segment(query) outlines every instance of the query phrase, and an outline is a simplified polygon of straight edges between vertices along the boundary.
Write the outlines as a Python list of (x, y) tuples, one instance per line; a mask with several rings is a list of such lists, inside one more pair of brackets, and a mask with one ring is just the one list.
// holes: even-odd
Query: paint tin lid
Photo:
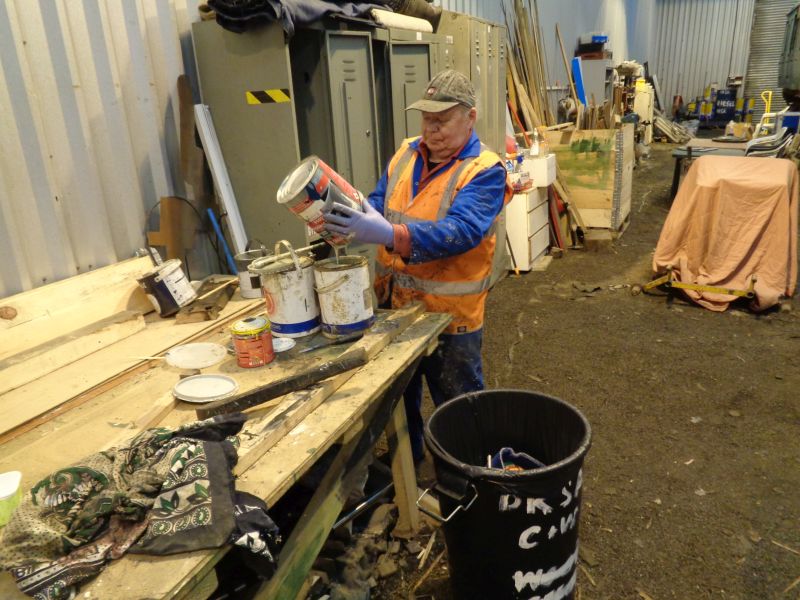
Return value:
[(177, 346), (169, 350), (165, 353), (165, 357), (169, 365), (181, 369), (200, 369), (212, 366), (220, 362), (226, 357), (227, 353), (225, 347), (219, 344), (207, 342), (198, 342)]
[(231, 333), (234, 335), (257, 335), (270, 328), (270, 322), (265, 316), (254, 316), (238, 321), (231, 326)]
[(192, 403), (207, 403), (222, 399), (235, 393), (238, 389), (238, 384), (233, 378), (218, 374), (202, 374), (188, 377), (178, 382), (173, 388), (173, 395), (177, 398), (184, 401)]
[(278, 190), (276, 195), (278, 203), (285, 204), (303, 192), (310, 182), (319, 165), (319, 161), (318, 157), (312, 155), (304, 159), (285, 177)]
[(296, 341), (294, 339), (281, 337), (274, 337), (273, 340), (273, 348), (274, 352), (280, 353), (291, 349), (296, 345)]
[(0, 474), (0, 500), (4, 500), (14, 495), (17, 491), (21, 482), (22, 474), (20, 471), (11, 471)]

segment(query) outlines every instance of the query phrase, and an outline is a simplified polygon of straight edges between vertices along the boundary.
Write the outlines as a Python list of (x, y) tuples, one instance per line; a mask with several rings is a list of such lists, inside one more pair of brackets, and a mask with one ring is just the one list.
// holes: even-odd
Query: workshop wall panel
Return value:
[(186, 193), (178, 169), (178, 110), (176, 78), (184, 72), (194, 82), (189, 25), (196, 18), (198, 0), (139, 1), (50, 1), (10, 0), (0, 3), (0, 136), (4, 142), (0, 163), (0, 298), (130, 257), (144, 242), (145, 213), (162, 196)]
[(685, 104), (697, 96), (702, 96), (704, 88), (715, 81), (723, 88), (729, 75), (745, 75), (752, 20), (754, 0), (657, 0), (655, 49), (650, 53), (650, 71), (657, 75), (663, 102), (671, 107), (673, 95), (682, 95)]
[(778, 81), (779, 64), (783, 45), (787, 13), (798, 4), (797, 0), (756, 0), (752, 28), (750, 49), (745, 82), (745, 96), (756, 100), (753, 115), (753, 124), (757, 123), (765, 111), (765, 105), (759, 95), (764, 91), (769, 90), (773, 92), (771, 106), (771, 112), (777, 112), (786, 107)]

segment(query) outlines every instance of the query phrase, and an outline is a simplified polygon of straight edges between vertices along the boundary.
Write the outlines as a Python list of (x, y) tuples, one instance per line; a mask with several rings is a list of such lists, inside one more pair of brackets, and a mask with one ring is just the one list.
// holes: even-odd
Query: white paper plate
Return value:
[(174, 367), (182, 369), (200, 369), (212, 366), (222, 361), (227, 355), (226, 348), (220, 344), (204, 342), (191, 343), (175, 347), (166, 352), (165, 356), (168, 364)]
[(278, 353), (286, 351), (291, 349), (296, 345), (296, 341), (291, 338), (276, 337), (272, 339), (273, 347), (274, 352)]
[(235, 393), (238, 389), (238, 383), (230, 377), (217, 374), (202, 374), (188, 377), (178, 382), (173, 388), (173, 395), (177, 398), (184, 401), (192, 403), (206, 403), (215, 401), (229, 396)]

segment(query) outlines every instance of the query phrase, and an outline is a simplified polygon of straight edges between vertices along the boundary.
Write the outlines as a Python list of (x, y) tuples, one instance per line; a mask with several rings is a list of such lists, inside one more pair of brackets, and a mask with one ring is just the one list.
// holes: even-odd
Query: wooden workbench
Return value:
[[(282, 583), (281, 597), (299, 585), (342, 507), (338, 497), (349, 471), (363, 456), (365, 448), (374, 445), (376, 428), (387, 431), (394, 447), (392, 469), (400, 517), (398, 528), (411, 532), (419, 522), (414, 504), (416, 488), (403, 407), (397, 400), (421, 357), (431, 350), (450, 318), (442, 314), (422, 314), (361, 369), (342, 377), (329, 379), (304, 393), (311, 399), (327, 390), (323, 403), (297, 423), (293, 423), (265, 453), (256, 455), (258, 440), (249, 443), (253, 452), (238, 470), (237, 488), (258, 495), (271, 507), (334, 443), (341, 443), (340, 470), (331, 469), (327, 481), (317, 492), (300, 524), (285, 545), (276, 579)], [(172, 426), (195, 420), (194, 406), (172, 401), (170, 391), (182, 372), (157, 360), (130, 366), (131, 344), (119, 344), (103, 349), (108, 362), (116, 351), (124, 370), (78, 402), (64, 404), (55, 416), (38, 418), (0, 440), (0, 471), (22, 470), (24, 488), (28, 488), (42, 477), (87, 455), (122, 442), (153, 423)], [(81, 598), (206, 598), (215, 587), (214, 565), (229, 551), (225, 548), (160, 557), (128, 555), (109, 564), (98, 577), (80, 588)], [(343, 348), (333, 347), (302, 355), (281, 355), (270, 365), (257, 369), (238, 368), (233, 357), (203, 372), (221, 372), (234, 376), (243, 391), (342, 354)], [(261, 311), (260, 302), (242, 303), (235, 298), (222, 317)], [(195, 339), (225, 343), (229, 338), (226, 326), (209, 327)], [(6, 572), (0, 576), (0, 598), (24, 598)], [(288, 396), (275, 400), (245, 427), (253, 426), (286, 403)], [(370, 339), (375, 339), (388, 315), (383, 312)], [(263, 591), (263, 597), (277, 597), (269, 590)]]

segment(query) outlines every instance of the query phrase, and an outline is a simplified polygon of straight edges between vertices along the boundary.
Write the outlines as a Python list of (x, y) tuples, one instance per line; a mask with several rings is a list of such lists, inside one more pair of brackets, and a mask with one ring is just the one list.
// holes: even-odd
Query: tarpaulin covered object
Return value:
[[(748, 288), (752, 276), (756, 276), (755, 295), (751, 308), (760, 312), (778, 303), (781, 296), (793, 296), (797, 275), (798, 174), (794, 163), (786, 159), (718, 156), (703, 156), (692, 164), (675, 198), (659, 238), (653, 258), (653, 270), (659, 275), (672, 266), (676, 281), (743, 290)], [(736, 296), (703, 291), (683, 290), (690, 299), (711, 310), (724, 311)]]

